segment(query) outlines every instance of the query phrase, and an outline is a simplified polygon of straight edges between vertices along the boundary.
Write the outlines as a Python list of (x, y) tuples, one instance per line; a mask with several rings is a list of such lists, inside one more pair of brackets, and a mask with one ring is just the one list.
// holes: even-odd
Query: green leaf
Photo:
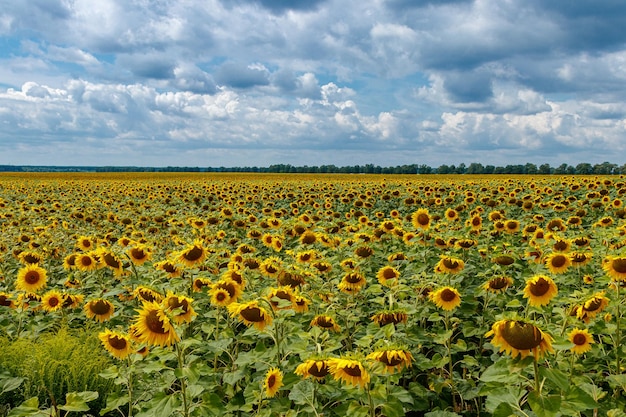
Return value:
[(523, 378), (520, 374), (516, 372), (512, 372), (509, 366), (509, 361), (506, 359), (502, 359), (487, 368), (480, 377), (480, 380), (487, 383), (514, 384), (521, 382)]
[(106, 405), (100, 412), (100, 415), (104, 415), (121, 407), (129, 403), (129, 397), (128, 393), (124, 393), (120, 394), (116, 393), (112, 393), (107, 396)]
[(148, 402), (143, 404), (146, 408), (147, 411), (137, 414), (137, 417), (170, 417), (176, 413), (176, 411), (180, 409), (181, 405), (178, 395), (169, 395), (162, 393), (157, 393), (153, 399)]
[(389, 396), (381, 408), (383, 415), (387, 417), (401, 417), (405, 416), (405, 413), (403, 405), (396, 397)]
[(39, 410), (39, 403), (37, 397), (33, 397), (23, 402), (21, 405), (20, 405), (10, 410), (8, 417), (22, 417), (33, 416), (37, 415), (40, 411)]
[(410, 392), (403, 388), (399, 386), (395, 385), (391, 385), (389, 388), (389, 397), (393, 397), (403, 403), (408, 404), (414, 404), (414, 399)]
[(11, 391), (16, 389), (21, 385), (24, 380), (24, 378), (20, 377), (10, 377), (12, 378), (7, 378), (2, 380), (0, 395)]
[(513, 415), (514, 415), (514, 413), (513, 409), (510, 404), (506, 403), (500, 403), (495, 409), (492, 414), (492, 417), (509, 417)]
[(570, 387), (570, 383), (569, 376), (565, 373), (555, 368), (545, 368), (541, 367), (539, 371), (540, 376), (555, 384), (557, 387), (563, 391), (567, 391)]
[(426, 417), (461, 417), (459, 414), (452, 412), (441, 410), (435, 410), (437, 411), (432, 411), (425, 414), (423, 415)]
[(549, 417), (558, 416), (561, 406), (561, 395), (540, 395), (535, 391), (531, 391), (528, 396), (528, 402), (533, 412), (539, 417)]
[(294, 385), (294, 386), (289, 394), (289, 399), (300, 405), (309, 404), (309, 398), (312, 399), (313, 395), (314, 387), (312, 382), (308, 380), (303, 380)]
[(620, 374), (618, 375), (608, 375), (607, 379), (611, 388), (615, 389), (620, 388), (625, 391), (626, 391), (626, 374)]
[(117, 367), (118, 366), (112, 366), (99, 373), (99, 377), (106, 379), (113, 379), (118, 377), (119, 375), (119, 371)]
[(623, 411), (619, 409), (612, 409), (608, 411), (607, 412), (607, 417), (626, 417), (626, 413)]
[(244, 368), (240, 368), (232, 372), (228, 372), (223, 374), (223, 381), (224, 383), (229, 385), (233, 385), (243, 378), (247, 373), (245, 369)]
[(563, 406), (577, 412), (589, 409), (593, 409), (598, 407), (598, 403), (590, 394), (586, 392), (581, 388), (573, 384), (566, 396), (564, 400)]
[(369, 408), (360, 404), (359, 402), (355, 401), (354, 401), (349, 404), (346, 415), (348, 416), (355, 417), (367, 417), (370, 415)]
[(58, 407), (62, 410), (69, 411), (89, 411), (90, 407), (86, 403), (94, 400), (98, 398), (99, 394), (97, 391), (85, 391), (83, 392), (70, 392), (66, 394), (66, 400), (65, 405)]

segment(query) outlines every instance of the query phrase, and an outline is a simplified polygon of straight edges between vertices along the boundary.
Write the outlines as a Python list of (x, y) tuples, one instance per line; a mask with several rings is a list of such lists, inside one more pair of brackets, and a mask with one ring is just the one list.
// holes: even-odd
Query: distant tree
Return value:
[(478, 163), (471, 163), (468, 167), (466, 171), (467, 174), (483, 174), (484, 172), (484, 167), (482, 164)]
[(449, 174), (451, 170), (451, 169), (448, 165), (444, 164), (442, 165), (440, 165), (437, 169), (437, 174)]
[(431, 174), (433, 170), (430, 166), (423, 164), (422, 164), (418, 166), (416, 170), (417, 174)]
[(539, 166), (538, 173), (544, 175), (552, 174), (551, 173), (551, 168), (549, 164), (545, 163)]
[(617, 165), (608, 162), (604, 162), (601, 164), (595, 164), (593, 168), (593, 172), (594, 174), (603, 175), (610, 175), (614, 173), (617, 169)]
[(576, 165), (576, 174), (587, 175), (593, 174), (593, 166), (589, 163), (580, 163)]
[(533, 175), (538, 173), (538, 169), (536, 165), (532, 163), (528, 163), (524, 166), (524, 170), (526, 174), (530, 174)]

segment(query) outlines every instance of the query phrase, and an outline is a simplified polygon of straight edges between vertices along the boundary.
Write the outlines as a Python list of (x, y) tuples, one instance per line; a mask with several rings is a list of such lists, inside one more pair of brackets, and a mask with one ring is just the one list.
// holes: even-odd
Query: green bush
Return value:
[(89, 404), (94, 410), (98, 410), (104, 406), (107, 394), (113, 386), (111, 382), (98, 375), (112, 363), (102, 348), (96, 334), (85, 331), (70, 332), (64, 327), (57, 331), (42, 334), (36, 338), (21, 338), (14, 340), (0, 337), (0, 369), (16, 378), (24, 378), (20, 387), (0, 395), (0, 403), (15, 407), (27, 399), (37, 396), (41, 407), (64, 404), (67, 392), (99, 391), (99, 398)]

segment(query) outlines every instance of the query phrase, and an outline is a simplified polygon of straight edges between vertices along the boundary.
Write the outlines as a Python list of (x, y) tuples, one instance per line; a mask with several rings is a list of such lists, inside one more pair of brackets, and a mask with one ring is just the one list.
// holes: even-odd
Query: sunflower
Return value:
[(293, 304), (293, 308), (295, 312), (302, 313), (307, 312), (309, 308), (310, 300), (300, 295), (296, 295), (294, 298)]
[(310, 377), (317, 381), (323, 381), (330, 372), (330, 370), (326, 359), (308, 359), (296, 367), (294, 373), (301, 376), (305, 379)]
[(122, 334), (118, 332), (114, 332), (106, 328), (104, 331), (99, 333), (98, 337), (106, 350), (113, 356), (121, 360), (126, 358), (133, 352), (130, 337), (127, 335)]
[(16, 308), (17, 305), (13, 299), (11, 299), (11, 294), (9, 294), (5, 292), (0, 292), (0, 306), (5, 307), (12, 308)]
[(283, 270), (278, 274), (277, 281), (282, 285), (286, 285), (292, 288), (296, 288), (304, 284), (305, 284), (305, 279), (303, 275), (296, 272), (289, 271)]
[(326, 330), (332, 330), (336, 332), (340, 332), (341, 330), (340, 326), (336, 322), (332, 316), (326, 315), (316, 315), (310, 323), (311, 326), (316, 326)]
[(297, 262), (300, 263), (308, 263), (313, 261), (317, 259), (319, 256), (318, 252), (314, 250), (306, 250), (304, 251), (298, 252), (295, 257)]
[(133, 292), (133, 298), (141, 301), (156, 302), (160, 302), (163, 300), (163, 296), (157, 291), (145, 286), (137, 286)]
[(277, 277), (280, 272), (283, 268), (282, 267), (282, 262), (279, 258), (273, 257), (269, 257), (262, 261), (259, 268), (262, 274), (266, 275), (268, 277), (273, 278)]
[(339, 380), (353, 386), (358, 386), (363, 387), (370, 382), (370, 375), (363, 365), (361, 361), (355, 359), (337, 358), (332, 358), (327, 360), (329, 371), (333, 376), (335, 380)]
[(482, 217), (478, 214), (476, 214), (467, 220), (467, 226), (469, 226), (472, 231), (480, 231), (482, 227)]
[(462, 271), (465, 265), (463, 260), (449, 256), (442, 255), (439, 262), (435, 265), (435, 272), (442, 273), (448, 273), (455, 274)]
[(279, 252), (282, 250), (283, 246), (283, 242), (280, 236), (274, 236), (272, 242), (271, 247), (275, 252)]
[(197, 315), (192, 306), (193, 299), (182, 295), (175, 295), (169, 290), (163, 302), (167, 312), (172, 316), (172, 320), (177, 324), (188, 323)]
[(176, 333), (167, 315), (163, 306), (156, 302), (144, 302), (141, 309), (136, 310), (139, 314), (134, 323), (138, 339), (150, 345), (165, 346), (169, 346), (179, 341), (179, 337)]
[(564, 273), (572, 264), (570, 256), (567, 254), (556, 252), (550, 254), (546, 256), (544, 262), (548, 269), (551, 273), (556, 274)]
[(81, 236), (77, 239), (76, 246), (76, 247), (82, 251), (87, 252), (94, 249), (94, 239), (90, 237), (85, 236)]
[(378, 282), (382, 285), (387, 287), (391, 287), (398, 284), (398, 280), (400, 276), (400, 272), (395, 268), (390, 266), (386, 266), (381, 268), (378, 270), (377, 275)]
[(113, 304), (107, 300), (100, 298), (99, 299), (95, 299), (88, 302), (84, 305), (84, 310), (87, 317), (91, 319), (92, 318), (99, 322), (103, 322), (109, 320), (113, 316), (115, 309)]
[(125, 272), (124, 270), (124, 266), (122, 262), (113, 251), (100, 247), (94, 252), (97, 256), (100, 262), (100, 266), (109, 268), (113, 271), (114, 277), (118, 278), (123, 276)]
[(357, 257), (365, 259), (373, 255), (374, 251), (372, 248), (366, 245), (362, 245), (357, 247), (354, 251), (354, 252)]
[(229, 278), (223, 278), (218, 281), (211, 284), (208, 293), (211, 297), (212, 304), (219, 306), (226, 306), (231, 303), (237, 301), (243, 292), (239, 284), (235, 281)]
[(344, 275), (341, 282), (338, 284), (338, 288), (343, 292), (352, 293), (360, 291), (366, 284), (367, 282), (364, 276), (360, 272), (354, 271), (353, 272), (349, 272)]
[(307, 245), (315, 243), (318, 239), (318, 235), (314, 232), (310, 230), (305, 230), (300, 236), (299, 240), (301, 244), (306, 245)]
[(24, 251), (20, 253), (19, 252), (18, 259), (21, 263), (25, 265), (30, 264), (38, 264), (43, 260), (42, 255), (39, 254), (35, 252), (28, 251)]
[(383, 365), (383, 373), (387, 373), (391, 374), (402, 371), (406, 367), (411, 367), (413, 359), (411, 352), (405, 349), (386, 348), (375, 351), (367, 355), (367, 359), (373, 360)]
[(126, 253), (132, 262), (136, 265), (142, 265), (151, 258), (152, 254), (148, 247), (142, 244), (138, 244), (129, 248)]
[(371, 318), (371, 320), (378, 324), (381, 327), (389, 324), (393, 324), (394, 326), (399, 323), (406, 323), (408, 319), (408, 315), (405, 311), (399, 310), (392, 310), (388, 311), (384, 311), (374, 314)]
[(77, 253), (74, 260), (74, 264), (77, 269), (84, 272), (96, 271), (99, 267), (99, 261), (90, 253)]
[(16, 289), (20, 291), (31, 292), (35, 292), (44, 288), (47, 283), (47, 271), (36, 264), (29, 264), (19, 269), (16, 282), (15, 283)]
[(609, 255), (603, 260), (602, 267), (605, 272), (615, 281), (626, 282), (626, 256), (613, 256)]
[(292, 308), (295, 297), (293, 290), (289, 285), (284, 285), (278, 288), (271, 288), (269, 294), (267, 295), (267, 299), (272, 306), (273, 310), (280, 310)]
[(458, 307), (461, 303), (461, 299), (459, 291), (454, 288), (448, 286), (444, 286), (434, 291), (431, 291), (428, 295), (429, 299), (437, 305), (437, 307), (441, 308), (446, 311), (450, 311)]
[(59, 291), (55, 290), (51, 290), (44, 294), (41, 301), (41, 305), (43, 309), (47, 312), (51, 312), (60, 310), (63, 306), (63, 295)]
[(495, 263), (501, 266), (509, 266), (515, 263), (515, 258), (511, 256), (506, 254), (496, 256), (491, 260)]
[(574, 328), (568, 335), (568, 340), (575, 345), (570, 349), (573, 353), (578, 354), (582, 354), (590, 351), (592, 347), (591, 344), (594, 343), (593, 336), (589, 333), (587, 329), (582, 329)]
[(511, 219), (504, 221), (504, 229), (506, 232), (511, 234), (516, 233), (520, 230), (520, 222), (517, 220)]
[(241, 303), (233, 302), (227, 306), (231, 316), (236, 318), (241, 321), (247, 326), (254, 325), (258, 330), (262, 330), (267, 326), (271, 324), (273, 320), (271, 313), (264, 308), (260, 306), (258, 301), (255, 300), (247, 303)]
[(528, 298), (530, 306), (542, 306), (547, 305), (558, 292), (558, 288), (554, 282), (550, 277), (543, 275), (536, 275), (526, 281), (526, 285), (524, 289), (524, 298)]
[(205, 249), (201, 240), (196, 239), (193, 244), (189, 245), (178, 253), (176, 257), (176, 260), (187, 267), (192, 268), (202, 263), (206, 258), (208, 253), (206, 249)]
[(64, 259), (63, 265), (64, 269), (69, 270), (76, 268), (75, 259), (76, 261), (76, 254), (71, 254), (67, 256)]
[(553, 352), (552, 344), (552, 337), (533, 324), (520, 320), (503, 319), (493, 324), (491, 330), (485, 334), (486, 337), (493, 336), (491, 343), (503, 351), (515, 358), (519, 355), (523, 358), (532, 353), (536, 358), (540, 358), (547, 352)]
[(589, 299), (584, 303), (576, 309), (576, 313), (577, 317), (587, 323), (592, 319), (599, 313), (603, 311), (609, 304), (610, 300), (603, 295), (606, 294), (602, 291), (595, 294)]
[(499, 276), (491, 279), (485, 283), (482, 287), (485, 291), (497, 294), (505, 292), (514, 282), (512, 278), (508, 276)]
[(283, 373), (277, 368), (270, 368), (266, 373), (263, 385), (264, 391), (268, 398), (271, 398), (275, 396), (280, 388), (283, 386)]
[(78, 308), (81, 306), (84, 301), (84, 295), (82, 294), (70, 294), (64, 293), (66, 294), (62, 294), (62, 307), (65, 308), (73, 309)]
[(181, 277), (183, 272), (181, 268), (179, 268), (173, 261), (165, 260), (154, 263), (154, 268), (158, 270), (162, 271), (166, 273), (168, 278), (176, 278)]
[(201, 277), (198, 277), (193, 280), (192, 287), (192, 291), (195, 292), (201, 292), (206, 288), (204, 287), (209, 287), (212, 283), (210, 279)]

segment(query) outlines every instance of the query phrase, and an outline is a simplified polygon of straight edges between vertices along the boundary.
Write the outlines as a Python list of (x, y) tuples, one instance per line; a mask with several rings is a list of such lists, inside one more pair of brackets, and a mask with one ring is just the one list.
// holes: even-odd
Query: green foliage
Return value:
[[(102, 407), (107, 393), (113, 384), (97, 375), (110, 365), (110, 360), (102, 349), (96, 334), (85, 331), (68, 331), (64, 327), (55, 332), (45, 333), (36, 338), (22, 338), (11, 340), (4, 338), (0, 339), (0, 369), (4, 370), (7, 376), (5, 379), (0, 378), (0, 385), (4, 386), (0, 399), (0, 403), (14, 407), (35, 396), (39, 404), (49, 406), (63, 406), (69, 393), (92, 391), (96, 393), (90, 399), (90, 406), (96, 410)], [(73, 402), (77, 394), (69, 394)]]

